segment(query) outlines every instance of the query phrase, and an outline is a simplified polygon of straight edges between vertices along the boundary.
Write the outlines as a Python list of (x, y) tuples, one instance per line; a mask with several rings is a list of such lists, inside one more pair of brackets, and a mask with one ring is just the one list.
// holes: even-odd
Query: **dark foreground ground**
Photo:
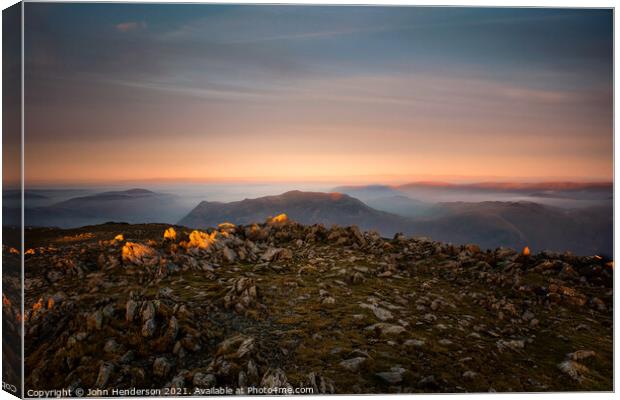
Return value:
[(612, 264), (600, 258), (553, 254), (524, 255), (508, 249), (482, 252), (475, 245), (458, 247), (422, 239), (395, 238), (390, 240), (352, 228), (305, 226), (285, 221), (273, 221), (258, 225), (242, 227), (224, 226), (210, 235), (190, 234), (191, 230), (176, 226), (176, 238), (163, 240), (165, 225), (106, 224), (69, 230), (35, 229), (27, 231), (26, 275), (26, 389), (95, 388), (182, 388), (191, 394), (195, 388), (269, 386), (312, 387), (315, 393), (459, 392), (474, 391), (553, 391), (612, 390)]

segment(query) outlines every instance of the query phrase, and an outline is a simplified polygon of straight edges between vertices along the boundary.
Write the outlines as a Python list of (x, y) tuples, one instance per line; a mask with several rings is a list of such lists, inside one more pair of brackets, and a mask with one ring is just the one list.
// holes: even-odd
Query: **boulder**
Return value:
[(375, 375), (385, 382), (393, 385), (401, 383), (403, 380), (403, 375), (406, 370), (400, 367), (392, 367), (389, 371), (376, 373), (378, 374)]
[(126, 242), (122, 249), (122, 258), (123, 262), (131, 264), (148, 266), (152, 266), (156, 265), (159, 261), (159, 253), (154, 249), (149, 246), (138, 243), (130, 242)]
[(364, 357), (357, 357), (345, 360), (344, 360), (340, 362), (340, 366), (347, 370), (351, 372), (355, 372), (359, 371), (360, 367), (366, 362), (366, 358)]
[(177, 235), (177, 234), (174, 228), (172, 227), (168, 227), (164, 232), (163, 236), (164, 240), (175, 241), (176, 241)]

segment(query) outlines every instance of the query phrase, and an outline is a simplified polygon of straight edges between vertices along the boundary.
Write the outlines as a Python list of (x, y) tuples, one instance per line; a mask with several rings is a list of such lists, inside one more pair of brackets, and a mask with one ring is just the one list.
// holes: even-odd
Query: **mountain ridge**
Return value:
[(361, 228), (372, 227), (383, 230), (391, 235), (402, 230), (405, 226), (407, 220), (397, 215), (374, 209), (361, 201), (348, 195), (339, 193), (305, 192), (295, 190), (286, 192), (280, 195), (259, 197), (255, 199), (247, 199), (228, 203), (203, 201), (178, 222), (179, 225), (200, 228), (214, 226), (223, 221), (239, 224), (253, 223), (281, 213), (285, 213), (301, 223), (316, 223), (346, 225), (357, 225)]
[(286, 213), (293, 219), (305, 224), (344, 225), (356, 225), (365, 230), (376, 230), (385, 237), (390, 237), (397, 233), (419, 236), (429, 236), (436, 240), (458, 244), (475, 243), (485, 248), (504, 246), (519, 248), (528, 246), (536, 250), (570, 250), (580, 254), (613, 254), (613, 220), (608, 208), (604, 207), (569, 210), (529, 201), (442, 202), (428, 207), (427, 214), (413, 217), (404, 216), (378, 210), (355, 198), (345, 194), (337, 193), (291, 191), (280, 195), (263, 197), (227, 203), (203, 201), (179, 221), (179, 225), (197, 228), (212, 227), (223, 221), (239, 224), (253, 223), (281, 213)]

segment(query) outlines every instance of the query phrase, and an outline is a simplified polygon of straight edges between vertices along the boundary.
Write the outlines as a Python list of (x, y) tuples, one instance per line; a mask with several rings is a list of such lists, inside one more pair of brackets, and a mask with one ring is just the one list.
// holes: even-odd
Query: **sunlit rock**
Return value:
[(269, 224), (281, 224), (285, 223), (289, 221), (288, 216), (284, 213), (282, 213), (273, 217), (268, 218), (266, 222)]
[(231, 233), (234, 232), (234, 231), (236, 227), (235, 225), (229, 222), (226, 222), (218, 224), (218, 229), (223, 232)]
[(217, 231), (210, 234), (204, 232), (195, 230), (190, 233), (188, 247), (192, 247), (202, 249), (206, 249), (210, 247), (216, 240)]
[(126, 242), (122, 249), (122, 258), (123, 262), (136, 264), (137, 265), (153, 265), (157, 263), (159, 259), (158, 254), (156, 250), (148, 246), (137, 243), (130, 242)]
[(581, 382), (585, 377), (589, 370), (586, 366), (575, 361), (568, 360), (559, 364), (558, 367), (561, 371), (576, 381)]
[(177, 234), (174, 228), (172, 227), (170, 227), (164, 231), (164, 235), (163, 236), (165, 240), (169, 240), (174, 241), (176, 240)]

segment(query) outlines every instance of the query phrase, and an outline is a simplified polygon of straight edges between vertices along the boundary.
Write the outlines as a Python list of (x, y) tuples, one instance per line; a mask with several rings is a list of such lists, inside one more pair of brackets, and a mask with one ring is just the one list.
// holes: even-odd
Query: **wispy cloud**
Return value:
[(147, 26), (146, 22), (142, 21), (130, 21), (126, 22), (122, 22), (114, 26), (117, 31), (124, 32), (128, 32), (138, 30), (146, 29), (148, 27)]
[(361, 28), (356, 28), (336, 30), (332, 30), (312, 31), (297, 33), (250, 38), (242, 39), (231, 41), (231, 43), (251, 43), (267, 41), (288, 40), (321, 38), (368, 33), (376, 33), (396, 30), (400, 29), (404, 29), (407, 27), (401, 27), (387, 26), (385, 27)]

